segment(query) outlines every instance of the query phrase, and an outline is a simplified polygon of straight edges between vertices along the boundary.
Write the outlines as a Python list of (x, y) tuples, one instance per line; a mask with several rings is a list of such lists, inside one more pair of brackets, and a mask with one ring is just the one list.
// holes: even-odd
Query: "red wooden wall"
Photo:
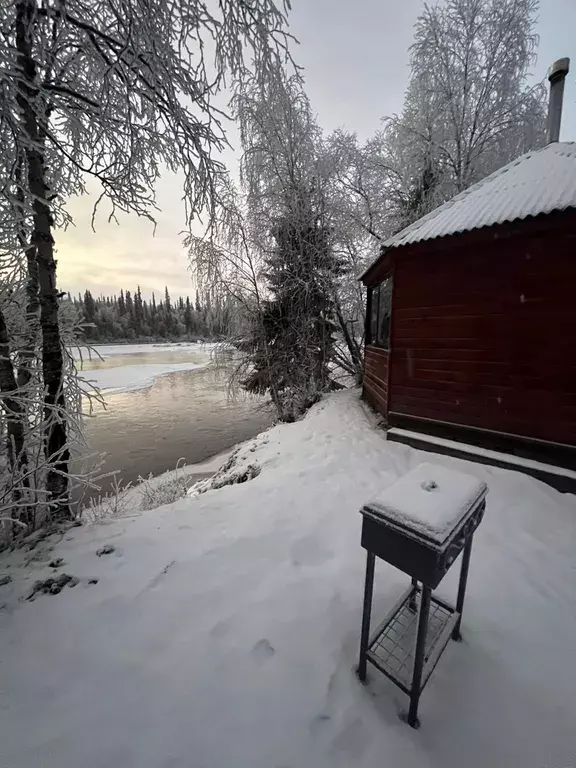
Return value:
[[(438, 242), (427, 248), (425, 244), (395, 250), (388, 408), (388, 412), (432, 419), (571, 445), (576, 444), (576, 226), (550, 232), (532, 231), (506, 238), (476, 233), (450, 238), (451, 247)], [(388, 368), (371, 349), (367, 349), (365, 394), (378, 406), (387, 389), (377, 388)]]
[(386, 418), (387, 415), (388, 387), (388, 351), (379, 347), (368, 345), (365, 350), (364, 379), (364, 395), (367, 401)]

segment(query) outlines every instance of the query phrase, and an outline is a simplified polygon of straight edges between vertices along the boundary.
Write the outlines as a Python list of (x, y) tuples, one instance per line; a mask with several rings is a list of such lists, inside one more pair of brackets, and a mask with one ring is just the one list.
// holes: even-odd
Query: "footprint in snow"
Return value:
[(169, 570), (176, 564), (176, 560), (172, 560), (157, 574), (151, 579), (148, 585), (148, 589), (152, 589), (160, 584), (164, 579)]
[(214, 624), (212, 628), (208, 631), (211, 638), (218, 639), (225, 637), (230, 631), (231, 627), (231, 623), (227, 620), (220, 620)]
[(272, 657), (275, 653), (275, 649), (266, 638), (262, 638), (252, 647), (251, 653), (252, 657), (259, 663), (263, 662), (267, 659)]
[(333, 739), (330, 752), (333, 756), (338, 755), (347, 759), (348, 764), (354, 764), (363, 756), (368, 739), (368, 735), (360, 718), (356, 718), (351, 722), (344, 726), (337, 736)]
[(313, 718), (310, 723), (310, 732), (315, 735), (321, 731), (331, 719), (330, 715), (322, 713)]
[(291, 549), (291, 557), (293, 566), (319, 566), (331, 559), (333, 556), (332, 552), (324, 548), (322, 544), (312, 536), (301, 538), (294, 542)]
[(105, 545), (101, 547), (96, 551), (96, 555), (99, 557), (110, 554), (114, 553), (116, 551), (114, 546), (110, 544), (105, 544)]

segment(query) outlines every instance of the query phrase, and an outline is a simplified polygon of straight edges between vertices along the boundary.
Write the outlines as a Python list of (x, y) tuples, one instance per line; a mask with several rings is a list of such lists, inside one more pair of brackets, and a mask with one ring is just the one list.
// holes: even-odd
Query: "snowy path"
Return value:
[[(576, 497), (561, 494), (524, 475), (422, 453), (398, 444), (387, 444), (382, 430), (373, 429), (354, 393), (344, 391), (316, 406), (304, 422), (275, 427), (242, 447), (239, 466), (259, 465), (260, 475), (241, 485), (223, 487), (140, 516), (75, 530), (49, 554), (65, 558), (65, 571), (82, 579), (78, 587), (21, 604), (16, 598), (50, 570), (37, 564), (26, 583), (17, 554), (0, 561), (0, 574), (12, 573), (14, 582), (0, 591), (0, 764), (4, 768), (317, 768), (351, 766), (363, 768), (566, 768), (576, 765)], [(489, 482), (487, 515), (476, 536), (463, 624), (464, 643), (450, 643), (421, 699), (422, 729), (414, 732), (397, 718), (406, 697), (373, 670), (369, 687), (361, 687), (354, 675), (360, 626), (364, 555), (359, 543), (361, 504), (412, 467), (429, 460), (465, 470)], [(377, 565), (374, 620), (394, 602), (406, 578), (381, 562)], [(441, 593), (453, 599), (457, 568), (441, 585)], [(104, 542), (115, 545), (115, 553), (98, 558), (94, 553)]]

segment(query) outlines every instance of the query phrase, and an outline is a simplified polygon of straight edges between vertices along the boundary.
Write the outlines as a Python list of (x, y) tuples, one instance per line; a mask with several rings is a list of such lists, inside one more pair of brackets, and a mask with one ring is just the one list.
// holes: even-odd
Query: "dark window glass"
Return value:
[(377, 341), (378, 333), (378, 320), (379, 298), (379, 285), (378, 285), (371, 288), (371, 305), (370, 328), (370, 343), (374, 343)]
[(370, 288), (370, 319), (367, 343), (377, 345), (388, 350), (390, 339), (391, 311), (392, 291), (393, 287), (392, 282), (392, 277), (390, 277), (380, 283)]
[(388, 349), (389, 345), (391, 310), (392, 284), (392, 278), (388, 278), (379, 285), (379, 300), (377, 334), (375, 338), (378, 344)]

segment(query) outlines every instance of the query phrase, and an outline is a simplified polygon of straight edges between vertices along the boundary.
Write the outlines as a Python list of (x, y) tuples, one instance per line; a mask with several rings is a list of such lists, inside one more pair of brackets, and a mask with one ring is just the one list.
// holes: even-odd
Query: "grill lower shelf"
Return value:
[[(367, 659), (405, 692), (410, 694), (411, 689), (418, 618), (417, 602), (420, 591), (419, 587), (411, 587), (400, 599), (372, 636), (368, 646)], [(451, 635), (459, 616), (458, 612), (450, 605), (432, 595), (426, 638), (422, 679), (420, 691), (422, 691)]]

